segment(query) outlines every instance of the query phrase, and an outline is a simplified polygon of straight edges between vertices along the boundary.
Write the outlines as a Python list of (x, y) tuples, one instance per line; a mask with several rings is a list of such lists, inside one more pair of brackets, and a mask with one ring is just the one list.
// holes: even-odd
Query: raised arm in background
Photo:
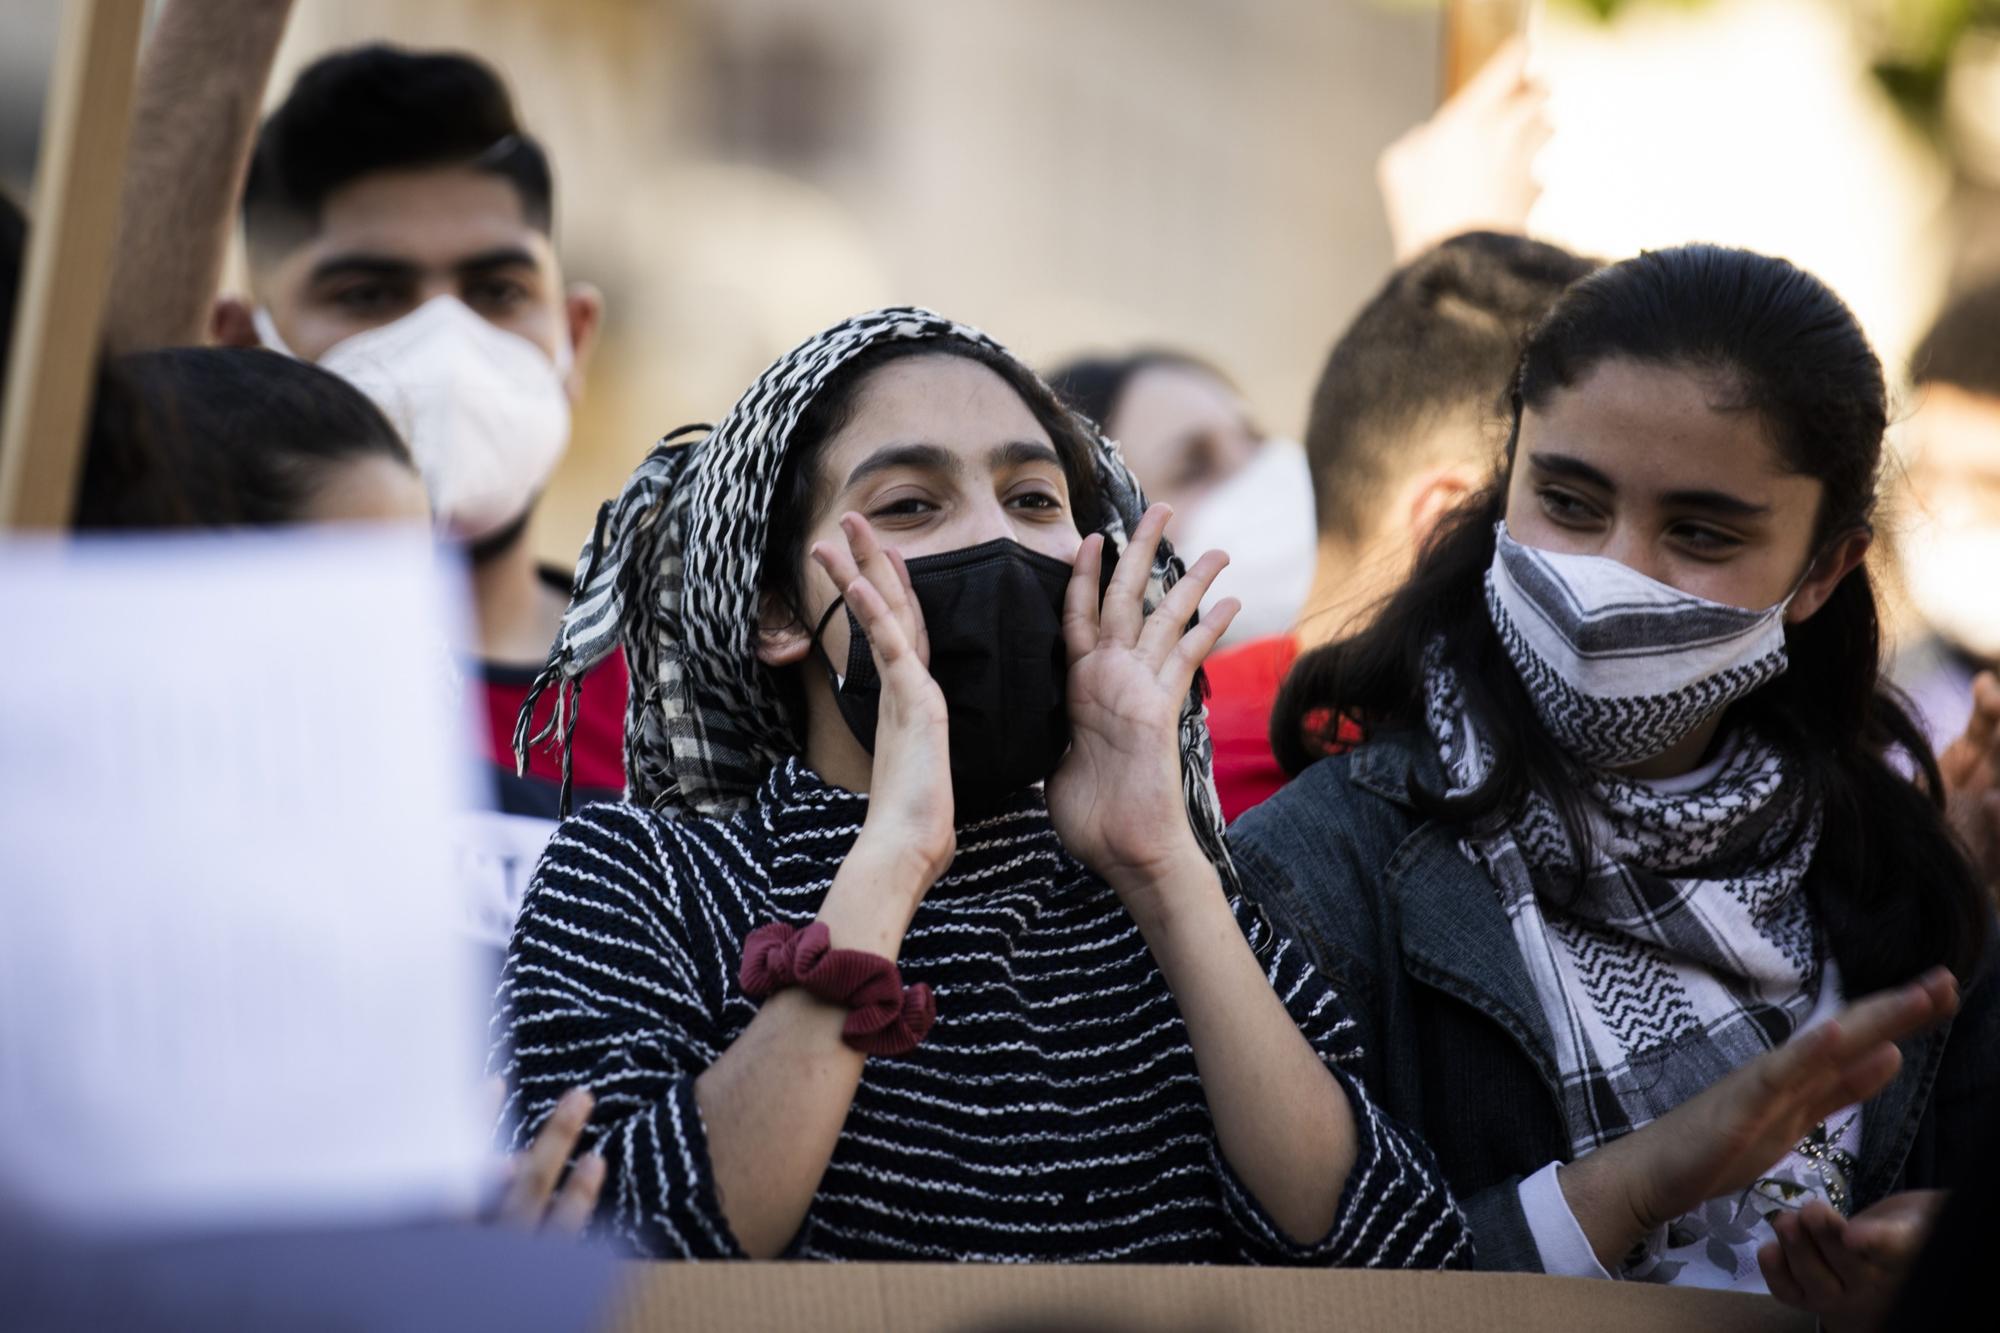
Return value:
[(114, 353), (205, 343), (267, 84), (293, 3), (287, 0), (167, 0), (141, 57), (105, 325), (105, 345)]

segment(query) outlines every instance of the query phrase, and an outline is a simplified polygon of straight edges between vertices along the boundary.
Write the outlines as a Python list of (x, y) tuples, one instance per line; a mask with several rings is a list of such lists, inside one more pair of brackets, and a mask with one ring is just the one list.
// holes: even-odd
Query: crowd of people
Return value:
[[(323, 56), (254, 124), (270, 49), (213, 60), (226, 14), (169, 4), (142, 73), (141, 99), (197, 70), (226, 94), (180, 108), (213, 131), (142, 139), (133, 180), (204, 179), (174, 157), (241, 148), (226, 182), (167, 199), (128, 189), (126, 245), (213, 249), (179, 301), (114, 301), (74, 520), (80, 531), (427, 521), (468, 567), (474, 617), (460, 654), (484, 700), (480, 755), (521, 871), (472, 885), (498, 968), (490, 1071), (506, 1084), (500, 1137), (517, 1162), (507, 1215), (598, 1235), (639, 1256), (1479, 1267), (1765, 1292), (1839, 1327), (1871, 1327), (1891, 1306), (1953, 1190), (1977, 1189), (2000, 1096), (1993, 925), (2000, 853), (2000, 285), (1952, 302), (1908, 369), (1884, 366), (1836, 292), (1783, 258), (1699, 243), (1608, 261), (1528, 238), (1495, 207), (1437, 220), (1406, 142), (1383, 178), (1407, 245), (1325, 357), (1302, 442), (1266, 439), (1224, 368), (1170, 347), (1080, 358), (1042, 377), (983, 332), (923, 308), (881, 308), (804, 337), (707, 425), (667, 434), (605, 503), (574, 572), (537, 565), (526, 524), (564, 450), (605, 298), (564, 278), (553, 242), (557, 176), (493, 70), (470, 55), (371, 46)], [(1533, 153), (1535, 89), (1507, 54), (1443, 114), (1455, 134), (1487, 117), (1506, 152)], [(248, 248), (248, 293), (212, 289), (233, 214)], [(1246, 532), (1243, 596), (1210, 597), (1234, 554), (1208, 548), (1215, 531)], [(1906, 378), (1917, 393), (1902, 481), (1885, 442)], [(11, 213), (1, 291), (11, 304), (26, 230)]]

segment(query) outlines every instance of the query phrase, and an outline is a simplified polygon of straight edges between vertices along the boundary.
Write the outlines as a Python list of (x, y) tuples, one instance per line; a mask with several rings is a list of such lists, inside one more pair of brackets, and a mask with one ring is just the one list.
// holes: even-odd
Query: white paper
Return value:
[(490, 1117), (480, 1076), (486, 1017), (448, 830), (471, 802), (463, 701), (455, 692), (447, 646), (463, 596), (422, 535), (356, 531), (0, 545), (0, 619), (9, 671), (0, 699), (0, 1194), (78, 1221), (151, 1225), (384, 1218), (468, 1207), (488, 1161)]
[(503, 951), (509, 943), (532, 874), (557, 826), (552, 820), (491, 810), (472, 810), (458, 817), (453, 826), (454, 853), (463, 894), (465, 932), (473, 941)]

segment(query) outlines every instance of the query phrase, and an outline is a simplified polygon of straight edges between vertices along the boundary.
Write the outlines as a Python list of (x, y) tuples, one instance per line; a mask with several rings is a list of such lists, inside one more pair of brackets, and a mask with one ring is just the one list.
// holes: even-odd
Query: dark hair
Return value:
[(4, 192), (0, 192), (0, 393), (4, 393), (6, 370), (9, 362), (17, 296), (25, 265), (27, 222), (24, 213)]
[(1953, 299), (1942, 311), (1912, 357), (1912, 377), (1917, 384), (1942, 383), (1987, 396), (2000, 397), (2000, 280), (1992, 280)]
[(1066, 362), (1048, 374), (1047, 383), (1061, 402), (1106, 432), (1127, 386), (1143, 371), (1163, 366), (1201, 372), (1234, 389), (1234, 381), (1216, 366), (1192, 353), (1166, 348), (1141, 348), (1123, 355), (1079, 357)]
[[(761, 587), (777, 596), (801, 623), (805, 623), (802, 571), (808, 532), (827, 497), (827, 482), (820, 465), (827, 443), (850, 422), (862, 385), (876, 371), (893, 362), (917, 356), (948, 355), (975, 362), (993, 371), (1016, 392), (1048, 435), (1061, 462), (1070, 495), (1071, 511), (1080, 531), (1087, 534), (1102, 527), (1104, 502), (1096, 478), (1096, 440), (1090, 430), (1034, 373), (1005, 353), (953, 336), (892, 340), (875, 343), (848, 360), (824, 383), (802, 413), (790, 437), (775, 486), (760, 573)], [(803, 701), (794, 672), (777, 673), (778, 694), (793, 719), (803, 718)]]
[(448, 52), (417, 52), (373, 43), (327, 55), (302, 70), (285, 101), (262, 123), (243, 196), (244, 226), (254, 252), (297, 245), (317, 227), (325, 200), (337, 189), (363, 176), (386, 170), (464, 165), (504, 177), (517, 188), (528, 224), (547, 233), (553, 226), (553, 193), (550, 166), (542, 148), (520, 128), (507, 87), (489, 65), (468, 55)]
[[(1900, 982), (1942, 959), (1967, 977), (1983, 951), (1988, 926), (1985, 894), (1942, 817), (1942, 784), (1929, 744), (1894, 692), (1880, 681), (1881, 638), (1873, 589), (1865, 566), (1848, 573), (1814, 616), (1785, 628), (1791, 669), (1732, 706), (1735, 722), (1755, 727), (1787, 755), (1807, 800), (1824, 814), (1810, 889), (1847, 983), (1857, 993)], [(1689, 246), (1641, 255), (1603, 270), (1571, 287), (1530, 337), (1519, 366), (1505, 463), (1510, 469), (1522, 417), (1612, 358), (1687, 368), (1714, 378), (1735, 405), (1758, 412), (1786, 468), (1822, 482), (1814, 551), (1870, 522), (1887, 408), (1882, 369), (1852, 313), (1825, 284), (1785, 261), (1720, 246)], [(1540, 724), (1486, 611), (1482, 590), (1507, 489), (1506, 470), (1447, 519), (1370, 629), (1302, 656), (1283, 686), (1272, 716), (1272, 743), (1284, 769), (1295, 774), (1314, 758), (1342, 711), (1375, 725), (1423, 726), (1423, 657), (1435, 642), (1459, 677), (1468, 709), (1493, 747), (1496, 761), (1485, 785), (1459, 798), (1412, 790), (1420, 811), (1455, 827), (1515, 810), (1531, 787), (1558, 801), (1574, 839), (1582, 832), (1563, 754)], [(1914, 782), (1894, 767), (1899, 749), (1919, 772)]]
[(414, 469), (409, 453), (389, 422), (368, 398), (344, 380), (313, 365), (262, 349), (180, 348), (133, 354), (107, 362), (93, 419), (75, 513), (75, 526), (87, 530), (281, 525), (297, 521), (330, 470), (348, 461), (377, 456)]
[(1476, 422), (1500, 419), (1506, 411), (1508, 390), (1526, 336), (1565, 289), (1598, 266), (1563, 249), (1515, 235), (1474, 231), (1444, 241), (1397, 270), (1367, 303), (1332, 348), (1314, 392), (1304, 443), (1312, 470), (1319, 530), (1352, 541), (1364, 537), (1385, 491), (1419, 468), (1457, 459), (1439, 458), (1443, 434), (1430, 429), (1441, 417)]

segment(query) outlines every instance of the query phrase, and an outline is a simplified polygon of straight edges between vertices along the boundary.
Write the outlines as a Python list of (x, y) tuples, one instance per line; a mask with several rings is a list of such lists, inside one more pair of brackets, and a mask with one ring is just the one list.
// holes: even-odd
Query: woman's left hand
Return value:
[(1054, 826), (1066, 848), (1124, 895), (1163, 878), (1167, 869), (1200, 852), (1186, 816), (1182, 792), (1179, 715), (1197, 669), (1225, 630), (1240, 604), (1227, 598), (1191, 629), (1188, 624), (1227, 557), (1218, 551), (1203, 555), (1148, 616), (1143, 601), (1156, 549), (1172, 510), (1156, 504), (1143, 516), (1099, 605), (1103, 536), (1091, 535), (1078, 552), (1064, 607), (1063, 624), (1069, 663), (1067, 702), (1072, 735), (1071, 749), (1046, 786)]
[(1760, 1247), (1759, 1262), (1771, 1293), (1783, 1302), (1818, 1315), (1827, 1330), (1872, 1329), (1885, 1317), (1945, 1198), (1942, 1190), (1896, 1192), (1849, 1219), (1819, 1200), (1809, 1203), (1796, 1214), (1782, 1213), (1772, 1220), (1778, 1239)]

